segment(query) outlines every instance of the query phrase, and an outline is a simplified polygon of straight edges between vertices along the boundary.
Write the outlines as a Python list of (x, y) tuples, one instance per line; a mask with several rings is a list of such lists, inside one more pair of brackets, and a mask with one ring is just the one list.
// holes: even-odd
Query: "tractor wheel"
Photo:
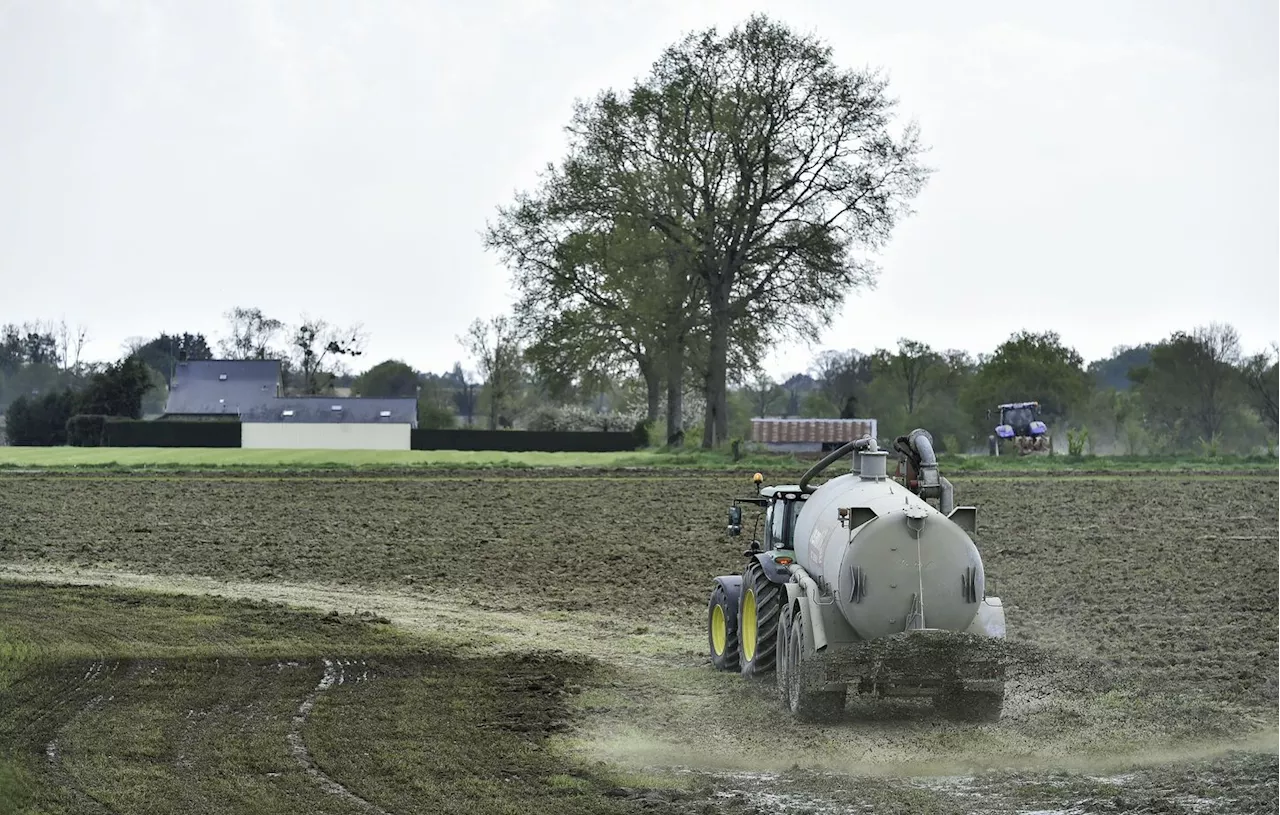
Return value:
[(753, 559), (744, 571), (737, 624), (739, 638), (741, 673), (746, 677), (755, 677), (765, 674), (774, 669), (776, 657), (776, 645), (783, 593), (781, 586), (770, 581), (759, 563)]
[(736, 671), (740, 669), (737, 607), (721, 584), (717, 583), (711, 595), (708, 611), (708, 641), (712, 665), (717, 671)]
[(798, 610), (791, 615), (792, 619), (784, 639), (785, 651), (780, 655), (782, 681), (779, 690), (785, 689), (785, 706), (797, 720), (812, 723), (819, 723), (837, 719), (844, 711), (847, 695), (847, 686), (842, 686), (836, 691), (814, 690), (812, 686), (815, 680), (813, 666), (806, 659), (805, 624), (803, 612)]

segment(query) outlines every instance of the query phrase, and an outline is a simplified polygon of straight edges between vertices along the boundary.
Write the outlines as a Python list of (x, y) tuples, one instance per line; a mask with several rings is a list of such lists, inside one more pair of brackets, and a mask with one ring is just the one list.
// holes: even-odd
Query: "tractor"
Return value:
[(994, 435), (989, 437), (989, 455), (999, 456), (1001, 441), (1011, 441), (1020, 455), (1045, 455), (1052, 452), (1052, 444), (1046, 424), (1040, 418), (1040, 403), (1032, 401), (1002, 404), (998, 406), (1000, 424), (994, 428)]
[[(1005, 619), (1001, 600), (987, 595), (983, 563), (975, 544), (976, 508), (955, 505), (953, 485), (939, 474), (931, 436), (919, 428), (894, 442), (901, 476), (888, 475), (887, 454), (871, 437), (847, 443), (814, 464), (794, 485), (762, 487), (763, 475), (755, 473), (756, 496), (735, 499), (728, 511), (728, 535), (741, 536), (744, 505), (756, 505), (756, 533), (763, 519), (763, 536), (753, 535), (742, 574), (714, 577), (708, 608), (708, 642), (713, 668), (753, 677), (773, 675), (781, 705), (800, 721), (823, 721), (839, 716), (849, 693), (930, 697), (944, 712), (979, 722), (999, 719), (1004, 699), (1004, 666), (999, 649), (1005, 638)], [(811, 480), (840, 458), (852, 454), (852, 470), (814, 487)]]

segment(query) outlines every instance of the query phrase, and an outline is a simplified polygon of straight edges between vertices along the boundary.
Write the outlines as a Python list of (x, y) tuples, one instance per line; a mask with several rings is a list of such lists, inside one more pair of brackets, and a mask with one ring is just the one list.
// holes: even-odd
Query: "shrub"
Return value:
[(9, 444), (17, 446), (59, 446), (67, 443), (67, 424), (75, 411), (76, 399), (75, 394), (68, 390), (50, 392), (39, 398), (20, 397), (11, 403), (6, 413), (6, 433)]
[(1087, 428), (1081, 428), (1077, 430), (1068, 427), (1067, 433), (1068, 439), (1068, 455), (1074, 457), (1079, 457), (1083, 456), (1087, 446), (1089, 438), (1089, 433)]
[(425, 429), (452, 429), (456, 424), (456, 416), (451, 409), (436, 402), (423, 399), (418, 402), (418, 427)]
[(102, 415), (94, 414), (76, 414), (69, 419), (66, 426), (66, 436), (68, 445), (83, 447), (96, 447), (102, 445), (107, 417)]

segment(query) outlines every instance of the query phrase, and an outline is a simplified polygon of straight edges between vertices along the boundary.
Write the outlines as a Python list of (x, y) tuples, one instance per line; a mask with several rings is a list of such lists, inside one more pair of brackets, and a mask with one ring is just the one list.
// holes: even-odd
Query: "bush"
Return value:
[(540, 432), (570, 432), (597, 431), (612, 432), (635, 427), (640, 418), (635, 411), (619, 411), (599, 412), (579, 406), (555, 406), (545, 405), (536, 409), (529, 414), (525, 424), (529, 431)]
[(633, 434), (635, 437), (638, 448), (644, 448), (650, 446), (652, 423), (645, 418), (637, 422), (633, 430)]
[(447, 407), (428, 400), (420, 400), (418, 404), (418, 427), (426, 429), (450, 429), (456, 426), (456, 417), (453, 411)]
[(11, 403), (6, 413), (6, 434), (9, 444), (16, 446), (58, 446), (67, 444), (67, 423), (75, 412), (76, 396), (69, 390), (51, 392), (39, 398), (20, 397)]
[(87, 447), (97, 447), (103, 444), (104, 431), (107, 417), (102, 415), (90, 414), (77, 414), (67, 421), (66, 432), (67, 443), (72, 446)]
[(1089, 438), (1089, 432), (1087, 428), (1082, 428), (1078, 430), (1068, 428), (1067, 432), (1068, 442), (1068, 455), (1072, 457), (1079, 457), (1083, 456), (1087, 447)]

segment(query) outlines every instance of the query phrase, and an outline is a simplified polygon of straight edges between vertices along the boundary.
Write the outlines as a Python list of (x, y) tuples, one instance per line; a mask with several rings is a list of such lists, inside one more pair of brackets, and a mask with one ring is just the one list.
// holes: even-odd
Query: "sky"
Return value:
[(223, 335), (229, 308), (247, 305), (290, 323), (306, 316), (365, 327), (367, 361), (395, 358), (439, 372), (465, 356), (456, 339), (474, 318), (500, 314), (511, 304), (511, 275), (481, 243), (485, 222), (563, 154), (573, 101), (640, 78), (667, 45), (708, 25), (728, 29), (757, 10), (828, 41), (840, 66), (885, 70), (902, 119), (918, 121), (934, 174), (878, 261), (877, 287), (852, 293), (839, 317), (821, 336), (777, 348), (766, 365), (775, 376), (802, 371), (821, 349), (875, 350), (906, 336), (942, 348), (987, 352), (1018, 330), (1055, 330), (1087, 360), (1217, 320), (1235, 325), (1248, 352), (1280, 339), (1280, 16), (1275, 0), (1085, 0), (1075, 3), (837, 2), (454, 0), (0, 0), (0, 323), (52, 318), (88, 327), (87, 358), (116, 358), (129, 338), (184, 331)]

